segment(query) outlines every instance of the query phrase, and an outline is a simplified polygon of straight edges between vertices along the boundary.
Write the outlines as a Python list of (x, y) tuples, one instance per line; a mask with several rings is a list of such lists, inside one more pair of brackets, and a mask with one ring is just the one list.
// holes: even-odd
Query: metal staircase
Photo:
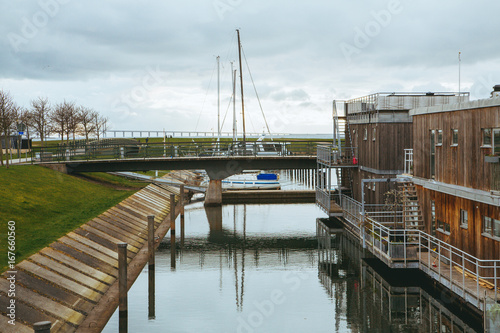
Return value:
[(415, 229), (422, 230), (424, 229), (424, 225), (421, 207), (420, 206), (416, 189), (414, 183), (410, 181), (402, 183), (403, 187), (403, 221), (405, 229)]

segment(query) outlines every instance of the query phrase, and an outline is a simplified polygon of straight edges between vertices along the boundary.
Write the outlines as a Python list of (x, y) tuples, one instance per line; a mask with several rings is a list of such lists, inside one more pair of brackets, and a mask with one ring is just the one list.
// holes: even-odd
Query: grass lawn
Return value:
[[(9, 221), (15, 221), (16, 243), (16, 264), (47, 245), (123, 200), (145, 185), (130, 187), (131, 183), (125, 181), (118, 181), (119, 177), (104, 174), (98, 181), (102, 183), (91, 182), (78, 177), (64, 174), (42, 167), (15, 165), (8, 169), (0, 167), (0, 271), (4, 271), (7, 267), (7, 234)], [(121, 188), (127, 187), (127, 190), (116, 190), (114, 182), (118, 182)]]

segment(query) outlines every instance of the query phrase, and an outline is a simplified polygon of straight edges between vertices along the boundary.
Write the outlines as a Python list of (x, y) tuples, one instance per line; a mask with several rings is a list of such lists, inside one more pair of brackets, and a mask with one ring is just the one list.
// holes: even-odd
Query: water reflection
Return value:
[(413, 271), (396, 271), (387, 269), (376, 260), (362, 260), (364, 254), (357, 241), (347, 232), (340, 232), (335, 224), (318, 219), (317, 223), (318, 245), (318, 276), (330, 296), (336, 301), (336, 324), (344, 313), (345, 314), (353, 332), (481, 332), (480, 323), (473, 323), (477, 329), (471, 327), (451, 311), (444, 304), (416, 285)]
[[(316, 219), (321, 213), (314, 204), (267, 205), (230, 205), (207, 210), (200, 204), (186, 207), (185, 236), (183, 247), (177, 244), (176, 269), (170, 270), (170, 241), (162, 242), (156, 257), (156, 318), (148, 321), (147, 300), (147, 268), (138, 278), (129, 292), (129, 320), (130, 332), (317, 332), (388, 332), (392, 331), (425, 332), (430, 331), (441, 332), (451, 318), (455, 331), (472, 332), (459, 319), (419, 288), (409, 287), (393, 287), (370, 266), (364, 263), (359, 246), (337, 226)], [(110, 320), (103, 332), (117, 332), (117, 318), (116, 313)]]

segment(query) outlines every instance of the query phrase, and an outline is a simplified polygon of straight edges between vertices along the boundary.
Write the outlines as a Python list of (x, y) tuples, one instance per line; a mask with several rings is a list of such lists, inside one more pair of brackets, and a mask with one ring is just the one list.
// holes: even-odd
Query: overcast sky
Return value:
[[(347, 99), (381, 91), (458, 91), (458, 52), (461, 52), (461, 91), (470, 91), (472, 99), (487, 98), (494, 84), (500, 84), (500, 1), (409, 1), (405, 0), (339, 1), (230, 0), (142, 1), (114, 0), (100, 1), (52, 0), (26, 1), (3, 1), (0, 5), (0, 89), (10, 92), (19, 105), (28, 106), (31, 99), (45, 95), (53, 104), (66, 100), (93, 108), (109, 117), (113, 129), (217, 131), (217, 92), (216, 55), (221, 56), (221, 119), (226, 112), (231, 94), (231, 60), (237, 65), (237, 46), (235, 29), (240, 29), (243, 48), (265, 114), (272, 132), (327, 133), (331, 132), (331, 103), (333, 99)], [(243, 70), (247, 132), (263, 131), (264, 122), (246, 64)], [(232, 109), (229, 109), (223, 131), (231, 131)], [(237, 111), (242, 110), (238, 88)]]

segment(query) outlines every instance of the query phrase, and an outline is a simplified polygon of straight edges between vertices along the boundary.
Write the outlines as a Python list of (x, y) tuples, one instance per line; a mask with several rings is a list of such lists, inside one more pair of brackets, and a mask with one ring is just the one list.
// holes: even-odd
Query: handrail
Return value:
[(353, 165), (353, 166), (358, 164), (357, 151), (357, 147), (345, 147), (343, 146), (339, 148), (333, 145), (318, 145), (316, 154), (318, 162), (328, 165)]
[(46, 147), (37, 147), (32, 150), (32, 156), (34, 161), (44, 162), (107, 159), (149, 158), (170, 157), (206, 157), (213, 156), (222, 157), (243, 156), (315, 156), (318, 144), (325, 142), (311, 141), (247, 141), (246, 143), (229, 141), (197, 141), (175, 142), (157, 142), (143, 143), (131, 141), (117, 143), (112, 141), (103, 140), (98, 142), (83, 144), (79, 142), (75, 144), (62, 144), (58, 146)]

